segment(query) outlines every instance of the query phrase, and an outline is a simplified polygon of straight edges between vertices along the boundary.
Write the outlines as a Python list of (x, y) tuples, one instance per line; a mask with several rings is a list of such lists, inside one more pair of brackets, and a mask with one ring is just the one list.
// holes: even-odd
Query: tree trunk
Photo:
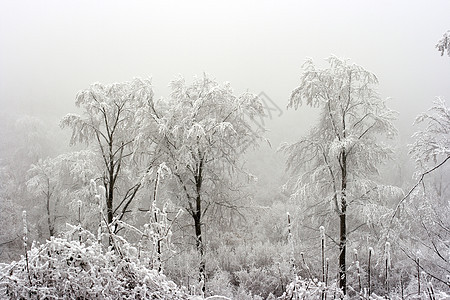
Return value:
[(110, 179), (108, 187), (108, 191), (106, 200), (107, 208), (107, 217), (108, 225), (112, 223), (113, 221), (113, 193), (114, 185)]
[[(162, 255), (161, 242), (162, 242), (161, 238), (162, 234), (159, 225), (156, 229), (157, 232), (156, 233), (158, 238), (156, 247), (157, 257), (157, 265), (158, 273), (161, 273), (162, 269), (162, 258), (161, 260)], [(154, 212), (154, 222), (157, 223), (158, 223), (158, 218), (157, 214), (156, 209), (153, 205), (152, 208)], [(156, 201), (156, 186), (155, 188), (154, 197), (154, 201)]]
[[(107, 184), (106, 196), (107, 218), (107, 225), (109, 228), (109, 226), (113, 221), (113, 209), (114, 187), (114, 158), (112, 152), (112, 143), (109, 144), (110, 149), (109, 162)], [(110, 246), (113, 245), (113, 239), (111, 235), (110, 234), (108, 241)], [(116, 232), (115, 227), (113, 230), (109, 229), (108, 232)]]
[(205, 267), (204, 248), (202, 236), (201, 219), (201, 200), (200, 195), (198, 195), (196, 201), (196, 211), (193, 216), (194, 218), (194, 222), (196, 238), (196, 243), (197, 249), (200, 255), (199, 276), (199, 281), (203, 281), (202, 290), (204, 292), (206, 291), (205, 286), (206, 277), (205, 274)]
[(346, 284), (346, 212), (347, 204), (346, 197), (347, 175), (346, 157), (346, 153), (345, 148), (340, 155), (342, 155), (341, 168), (342, 173), (341, 192), (341, 201), (340, 222), (340, 226), (339, 259), (339, 286), (342, 290), (345, 295), (347, 291)]
[(108, 181), (108, 189), (106, 197), (107, 211), (107, 217), (108, 225), (112, 223), (113, 221), (113, 212), (114, 182), (114, 160), (112, 154), (110, 154)]
[(368, 294), (370, 297), (371, 293), (371, 259), (372, 253), (371, 248), (369, 248), (368, 265)]
[(50, 209), (50, 200), (51, 196), (49, 191), (48, 191), (46, 199), (47, 218), (48, 225), (50, 238), (51, 237), (54, 236), (54, 225), (52, 221)]
[(346, 294), (346, 217), (345, 213), (341, 213), (340, 218), (340, 239), (339, 248), (340, 252), (339, 257), (339, 274), (340, 278), (339, 285), (342, 290), (343, 290), (344, 294)]
[(196, 208), (194, 214), (193, 213), (194, 220), (196, 239), (196, 245), (200, 255), (199, 278), (200, 281), (203, 281), (202, 287), (202, 291), (204, 294), (206, 290), (205, 287), (206, 278), (205, 269), (205, 265), (204, 248), (202, 236), (201, 220), (202, 214), (201, 206), (202, 202), (201, 196), (203, 161), (204, 160), (200, 159), (197, 176), (195, 176), (196, 184), (196, 193), (197, 191), (196, 200)]

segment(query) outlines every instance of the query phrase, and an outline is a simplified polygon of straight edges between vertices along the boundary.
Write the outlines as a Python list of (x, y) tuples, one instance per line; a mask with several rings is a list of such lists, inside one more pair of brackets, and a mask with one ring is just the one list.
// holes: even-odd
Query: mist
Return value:
[(30, 1), (26, 2), (2, 1), (0, 36), (1, 49), (0, 64), (0, 99), (3, 113), (9, 111), (58, 119), (74, 109), (74, 98), (77, 92), (95, 82), (109, 83), (130, 80), (135, 77), (151, 77), (158, 96), (168, 97), (168, 83), (179, 73), (188, 78), (208, 72), (221, 82), (229, 80), (238, 93), (247, 90), (256, 93), (263, 91), (284, 111), (284, 117), (276, 125), (277, 136), (284, 135), (283, 127), (307, 127), (310, 121), (286, 110), (287, 100), (301, 73), (301, 66), (306, 57), (312, 57), (318, 64), (331, 54), (351, 60), (376, 74), (380, 82), (379, 91), (383, 98), (390, 97), (389, 105), (399, 112), (399, 127), (407, 132), (417, 114), (427, 109), (436, 96), (449, 97), (448, 78), (450, 71), (448, 58), (438, 56), (434, 46), (448, 26), (446, 12), (450, 5), (445, 1), (436, 1), (431, 4), (425, 1), (383, 1), (375, 3), (320, 1), (284, 1), (280, 3), (272, 1), (226, 1), (148, 2), (132, 1), (125, 3), (118, 2), (58, 1)]
[[(69, 146), (71, 131), (60, 129), (60, 122), (65, 115), (82, 111), (75, 104), (76, 94), (97, 82), (104, 84), (130, 81), (136, 78), (151, 79), (156, 99), (170, 99), (170, 82), (181, 75), (189, 82), (206, 75), (221, 83), (229, 81), (236, 95), (248, 92), (261, 96), (266, 116), (253, 119), (253, 126), (266, 129), (264, 136), (267, 140), (245, 154), (245, 166), (259, 179), (246, 193), (253, 193), (252, 201), (241, 207), (254, 209), (247, 216), (251, 225), (241, 225), (249, 232), (261, 230), (260, 217), (275, 222), (284, 218), (288, 209), (300, 211), (285, 190), (285, 184), (289, 177), (285, 155), (278, 150), (282, 143), (293, 143), (306, 135), (319, 121), (320, 108), (303, 105), (296, 110), (287, 107), (293, 89), (299, 86), (305, 60), (311, 57), (317, 66), (327, 68), (325, 59), (333, 55), (359, 65), (376, 75), (379, 81), (377, 92), (398, 115), (394, 122), (399, 135), (389, 143), (395, 148), (394, 160), (380, 168), (383, 183), (406, 189), (413, 184), (414, 162), (408, 155), (408, 146), (416, 141), (411, 135), (419, 129), (413, 124), (418, 115), (428, 110), (437, 98), (450, 99), (450, 59), (445, 53), (442, 57), (435, 46), (449, 28), (450, 1), (429, 1), (330, 1), (200, 1), (61, 1), (51, 0), (29, 1), (0, 1), (0, 171), (16, 173), (6, 178), (16, 182), (24, 194), (28, 183), (24, 177), (31, 165), (45, 158), (84, 149), (84, 145)], [(5, 188), (2, 198), (5, 214), (13, 207), (30, 209), (31, 198), (13, 199), (13, 188)], [(16, 233), (3, 230), (1, 243), (17, 242)], [(45, 241), (44, 226), (35, 222), (36, 240)], [(18, 253), (5, 251), (4, 260), (18, 259)], [(274, 235), (286, 235), (286, 228), (274, 226)], [(20, 217), (15, 217), (10, 223), (20, 224)], [(266, 247), (260, 240), (255, 249)], [(445, 184), (445, 174), (443, 170), (439, 176)], [(391, 199), (387, 206), (392, 208), (395, 201)], [(177, 268), (168, 265), (169, 273)], [(267, 211), (275, 211), (270, 219)], [(232, 231), (230, 224), (222, 228)], [(279, 243), (276, 236), (270, 242)]]

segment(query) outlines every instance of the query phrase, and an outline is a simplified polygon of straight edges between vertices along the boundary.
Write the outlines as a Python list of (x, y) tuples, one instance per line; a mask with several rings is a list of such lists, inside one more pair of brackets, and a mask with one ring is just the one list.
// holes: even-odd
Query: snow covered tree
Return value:
[(31, 164), (36, 162), (40, 159), (45, 157), (53, 152), (51, 139), (48, 134), (48, 127), (38, 118), (26, 115), (17, 119), (15, 123), (15, 128), (16, 140), (11, 142), (16, 143), (13, 148), (15, 151), (12, 161), (17, 171), (20, 166), (21, 170), (20, 176), (22, 181), (26, 178), (21, 175), (26, 172)]
[(61, 127), (70, 127), (72, 131), (71, 144), (82, 143), (95, 144), (102, 161), (103, 169), (102, 182), (106, 189), (107, 222), (111, 224), (116, 216), (119, 220), (123, 218), (133, 200), (136, 196), (141, 186), (140, 180), (133, 172), (131, 165), (131, 157), (135, 151), (135, 123), (134, 119), (136, 112), (139, 108), (150, 104), (153, 100), (153, 91), (150, 80), (135, 79), (130, 82), (116, 83), (105, 85), (98, 83), (92, 84), (89, 89), (80, 91), (76, 97), (76, 105), (83, 108), (83, 115), (69, 114), (64, 117), (61, 123)]
[(425, 177), (439, 169), (443, 168), (450, 159), (450, 141), (449, 137), (450, 129), (450, 113), (449, 109), (446, 105), (445, 100), (438, 97), (433, 106), (428, 110), (432, 113), (424, 113), (418, 116), (415, 121), (416, 125), (424, 122), (428, 122), (426, 128), (413, 133), (414, 143), (410, 145), (410, 153), (415, 161), (417, 170), (414, 176), (418, 178), (417, 182), (409, 191), (398, 203), (393, 215), (397, 213), (401, 205), (417, 188), (423, 182)]
[(447, 55), (450, 56), (450, 30), (448, 30), (443, 36), (441, 40), (440, 39), (436, 45), (436, 47), (441, 54), (442, 57), (446, 51), (447, 53)]
[(425, 127), (414, 134), (415, 141), (410, 147), (410, 152), (415, 160), (417, 169), (415, 175), (417, 182), (398, 204), (395, 210), (396, 215), (403, 208), (402, 214), (399, 223), (405, 228), (403, 232), (409, 232), (408, 239), (402, 249), (405, 254), (424, 272), (439, 283), (444, 288), (449, 289), (448, 275), (450, 271), (450, 263), (446, 254), (450, 251), (448, 240), (450, 229), (450, 206), (448, 200), (450, 194), (448, 178), (449, 174), (450, 148), (450, 111), (443, 99), (438, 98), (428, 112), (420, 115), (416, 118), (415, 124), (426, 123)]
[(32, 165), (29, 171), (31, 177), (27, 183), (27, 187), (34, 195), (38, 197), (42, 195), (45, 199), (46, 214), (49, 233), (49, 237), (54, 236), (55, 232), (55, 221), (54, 208), (56, 204), (59, 199), (54, 199), (54, 193), (57, 183), (60, 182), (60, 178), (57, 176), (58, 168), (57, 164), (58, 164), (57, 160), (53, 160), (49, 158), (47, 159), (38, 161), (38, 163)]
[(98, 177), (96, 173), (95, 160), (95, 153), (88, 150), (63, 154), (53, 158), (47, 158), (43, 160), (39, 160), (36, 164), (32, 164), (28, 172), (27, 188), (39, 201), (42, 196), (45, 201), (45, 213), (50, 237), (56, 234), (55, 225), (57, 217), (65, 219), (69, 219), (67, 207), (74, 206), (72, 202), (85, 198), (89, 198), (88, 188), (90, 179)]
[(450, 140), (449, 136), (450, 132), (450, 111), (443, 99), (438, 98), (430, 109), (430, 113), (425, 113), (418, 116), (415, 122), (417, 124), (427, 122), (427, 125), (425, 129), (417, 131), (413, 136), (415, 140), (411, 147), (410, 152), (415, 160), (420, 172), (425, 171), (430, 168), (429, 163), (437, 164), (439, 160), (438, 166), (445, 164), (450, 158)]
[[(42, 213), (34, 210), (36, 202), (31, 198), (26, 188), (27, 172), (31, 164), (37, 163), (40, 159), (52, 154), (56, 144), (55, 139), (50, 139), (48, 127), (43, 121), (35, 117), (24, 115), (17, 116), (5, 111), (0, 114), (0, 205), (0, 226), (2, 229), (0, 236), (0, 259), (9, 259), (14, 257), (20, 253), (22, 248), (18, 228), (21, 228), (21, 213), (24, 209), (29, 211), (29, 218), (32, 224), (35, 225), (37, 220), (41, 218)], [(30, 237), (36, 239), (40, 238), (43, 232), (39, 226), (35, 226), (30, 226)]]
[(311, 59), (306, 60), (303, 66), (304, 71), (300, 79), (300, 85), (292, 91), (288, 106), (297, 110), (305, 101), (308, 106), (320, 107), (321, 111), (319, 122), (307, 136), (290, 145), (283, 145), (281, 149), (287, 154), (287, 168), (293, 174), (286, 186), (292, 189), (294, 198), (300, 198), (303, 206), (312, 207), (316, 210), (321, 208), (323, 217), (328, 218), (332, 211), (337, 215), (339, 223), (338, 245), (339, 249), (339, 285), (346, 294), (346, 252), (348, 240), (348, 219), (357, 217), (357, 209), (361, 212), (366, 204), (374, 202), (393, 190), (377, 183), (378, 166), (389, 158), (393, 152), (389, 146), (383, 143), (383, 139), (394, 135), (396, 130), (392, 123), (396, 115), (377, 94), (374, 87), (378, 82), (377, 77), (360, 66), (332, 56), (327, 59), (330, 67), (323, 69), (317, 68)]
[[(201, 258), (200, 268), (200, 278), (204, 279), (205, 271), (203, 226), (204, 216), (208, 209), (217, 205), (231, 207), (229, 197), (232, 179), (232, 175), (241, 170), (240, 159), (243, 153), (248, 146), (256, 144), (260, 138), (260, 133), (252, 128), (251, 119), (264, 115), (263, 107), (258, 97), (249, 93), (245, 93), (239, 96), (235, 95), (229, 83), (220, 84), (206, 75), (195, 79), (192, 84), (187, 84), (182, 77), (173, 80), (170, 85), (172, 90), (170, 98), (159, 104), (160, 110), (147, 115), (157, 124), (159, 135), (155, 155), (170, 168), (172, 181), (179, 192), (176, 196), (179, 202), (193, 219), (196, 241), (196, 246)], [(152, 129), (149, 135), (153, 135)]]
[(20, 250), (22, 245), (20, 237), (21, 237), (20, 232), (21, 227), (20, 224), (20, 207), (17, 202), (16, 195), (18, 186), (14, 179), (6, 169), (6, 168), (0, 165), (0, 201), (1, 205), (0, 214), (0, 228), (3, 228), (0, 232), (0, 261), (5, 262), (20, 257)]

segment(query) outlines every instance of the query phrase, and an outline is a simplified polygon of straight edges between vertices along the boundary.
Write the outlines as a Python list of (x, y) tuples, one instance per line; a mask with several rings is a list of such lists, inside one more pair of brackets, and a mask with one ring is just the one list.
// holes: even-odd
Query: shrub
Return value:
[(143, 264), (129, 251), (122, 257), (112, 250), (104, 251), (99, 244), (90, 242), (82, 243), (61, 238), (54, 238), (39, 246), (33, 245), (28, 252), (28, 272), (26, 259), (22, 257), (19, 261), (4, 265), (0, 268), (0, 297), (14, 299), (42, 299), (46, 298), (83, 299), (147, 299), (151, 298), (166, 299), (188, 299), (188, 295), (184, 293), (171, 281), (161, 274)]

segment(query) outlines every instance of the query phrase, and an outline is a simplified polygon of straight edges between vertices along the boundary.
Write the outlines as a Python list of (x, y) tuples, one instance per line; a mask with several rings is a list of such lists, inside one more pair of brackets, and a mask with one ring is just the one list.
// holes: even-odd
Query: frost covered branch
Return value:
[(435, 47), (436, 47), (441, 54), (442, 57), (446, 51), (447, 53), (447, 55), (450, 56), (450, 30), (445, 33), (444, 33), (442, 38), (438, 42)]
[(436, 165), (432, 168), (424, 172), (420, 175), (418, 180), (416, 183), (408, 192), (402, 199), (400, 199), (395, 208), (393, 213), (391, 217), (390, 225), (389, 228), (392, 224), (392, 222), (399, 209), (401, 205), (412, 193), (423, 181), (426, 175), (427, 175), (438, 169), (446, 163), (450, 158), (450, 156), (447, 156), (443, 161)]

